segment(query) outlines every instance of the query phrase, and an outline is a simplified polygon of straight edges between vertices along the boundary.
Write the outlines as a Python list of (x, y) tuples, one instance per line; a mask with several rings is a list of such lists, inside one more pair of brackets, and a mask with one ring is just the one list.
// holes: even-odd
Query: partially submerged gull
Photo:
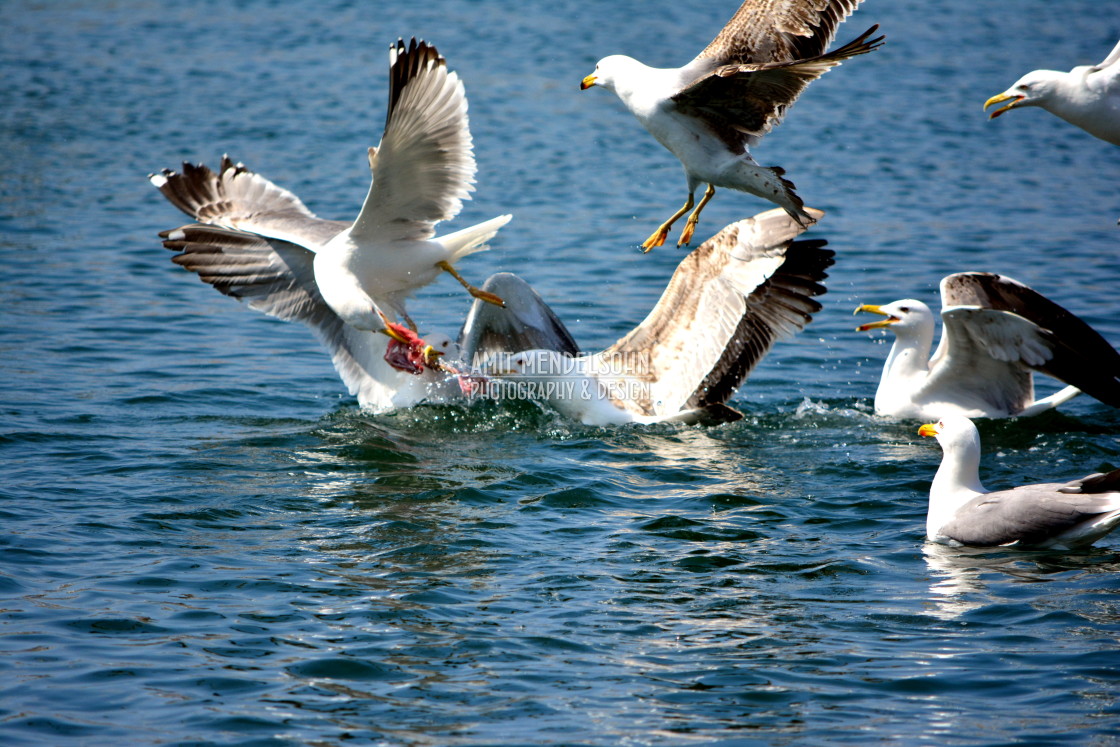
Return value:
[[(951, 412), (970, 417), (1003, 417), (1033, 415), (1061, 404), (1082, 391), (1111, 406), (1120, 407), (1120, 353), (1082, 320), (1016, 280), (991, 273), (966, 272), (949, 275), (940, 282), (943, 329), (939, 346), (930, 358), (935, 328), (934, 314), (923, 302), (909, 298), (884, 305), (860, 305), (855, 311), (884, 315), (884, 320), (860, 325), (857, 331), (884, 328), (897, 337), (886, 361), (875, 397), (875, 412), (883, 416), (931, 419)], [(1048, 397), (1035, 400), (1032, 371), (1039, 371), (1071, 385)]]
[[(476, 170), (463, 85), (432, 45), (413, 39), (407, 47), (402, 39), (390, 48), (390, 76), (388, 116), (380, 145), (368, 151), (372, 182), (357, 219), (352, 222), (319, 219), (293, 194), (224, 156), (218, 172), (184, 162), (182, 174), (167, 170), (149, 177), (170, 202), (198, 222), (159, 234), (170, 249), (190, 249), (175, 259), (224, 292), (236, 285), (254, 285), (256, 272), (275, 273), (280, 266), (312, 271), (316, 293), (344, 323), (360, 331), (384, 330), (385, 315), (398, 315), (408, 321), (404, 302), (412, 293), (434, 281), (443, 270), (452, 274), (475, 296), (499, 305), (502, 299), (468, 285), (453, 267), (461, 257), (487, 248), (486, 243), (511, 217), (506, 215), (436, 238), (434, 224), (455, 217), (472, 189)], [(283, 317), (286, 300), (270, 294), (268, 312)], [(260, 264), (268, 246), (275, 254)]]
[(921, 425), (919, 435), (936, 437), (944, 452), (942, 461), (931, 484), (926, 532), (929, 539), (940, 543), (990, 547), (1012, 545), (1028, 547), (1069, 549), (1088, 545), (1112, 531), (1120, 522), (1120, 470), (1095, 474), (1070, 482), (1026, 485), (1000, 491), (988, 492), (979, 481), (980, 441), (976, 427), (969, 419), (958, 415), (946, 415), (937, 422)]
[[(870, 38), (877, 25), (836, 51), (825, 53), (838, 25), (862, 0), (746, 0), (713, 41), (690, 62), (679, 68), (653, 68), (622, 54), (601, 59), (593, 72), (582, 80), (581, 89), (598, 85), (614, 92), (643, 126), (682, 162), (687, 178), (687, 202), (641, 245), (646, 251), (663, 244), (674, 222), (691, 211), (677, 246), (690, 244), (699, 215), (719, 186), (745, 191), (782, 206), (796, 220), (806, 225), (813, 220), (781, 168), (759, 167), (748, 151), (777, 124), (808, 84), (848, 58), (872, 51), (884, 37)], [(695, 190), (703, 183), (708, 186), (698, 205), (694, 200)]]
[(313, 273), (311, 253), (286, 242), (268, 241), (252, 234), (232, 233), (219, 247), (203, 243), (169, 242), (170, 248), (183, 250), (172, 258), (226, 295), (248, 302), (249, 306), (277, 318), (304, 323), (326, 347), (344, 384), (365, 411), (382, 412), (428, 403), (460, 402), (471, 389), (471, 380), (460, 373), (468, 368), (462, 361), (530, 347), (554, 348), (569, 356), (579, 352), (563, 324), (529, 285), (511, 273), (497, 273), (483, 284), (484, 291), (503, 296), (507, 306), (499, 308), (477, 298), (456, 341), (436, 331), (421, 338), (397, 324), (386, 325), (391, 339), (347, 325), (323, 299)]
[(1096, 65), (1077, 66), (1068, 72), (1049, 70), (1035, 70), (1026, 74), (1007, 90), (988, 99), (983, 106), (985, 110), (995, 104), (1009, 102), (990, 113), (991, 120), (1010, 110), (1031, 106), (1040, 107), (1096, 137), (1115, 145), (1120, 145), (1120, 43), (1116, 44), (1105, 60)]
[[(572, 356), (570, 351), (532, 349), (490, 357), (482, 372), (499, 377), (497, 386), (510, 388), (510, 395), (545, 400), (566, 416), (590, 425), (736, 419), (742, 415), (724, 404), (777, 340), (800, 331), (821, 307), (813, 297), (825, 293), (823, 282), (834, 253), (825, 248), (825, 240), (794, 240), (805, 228), (779, 208), (729, 225), (682, 259), (658, 302), (643, 322), (606, 350), (595, 354)], [(807, 208), (808, 215), (815, 221), (824, 213)], [(501, 316), (500, 309), (488, 314)]]

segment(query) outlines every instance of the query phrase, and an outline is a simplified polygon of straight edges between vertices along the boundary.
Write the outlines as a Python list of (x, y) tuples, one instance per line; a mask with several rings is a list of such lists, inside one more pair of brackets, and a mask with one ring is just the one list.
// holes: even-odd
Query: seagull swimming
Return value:
[(1010, 110), (1030, 106), (1040, 107), (1100, 139), (1115, 145), (1120, 145), (1120, 43), (1118, 43), (1100, 64), (1074, 67), (1069, 73), (1050, 70), (1034, 70), (1023, 76), (1009, 89), (988, 99), (984, 105), (985, 112), (991, 105), (1010, 102), (990, 113), (991, 120)]
[(1120, 470), (1095, 474), (1065, 483), (1031, 484), (993, 492), (985, 489), (979, 479), (978, 472), (981, 453), (978, 430), (968, 418), (958, 415), (946, 415), (937, 422), (921, 425), (919, 435), (936, 437), (943, 450), (943, 458), (931, 485), (926, 530), (928, 539), (939, 543), (989, 547), (1010, 545), (1041, 548), (1071, 549), (1089, 545), (1112, 531), (1120, 522)]
[[(568, 351), (531, 349), (493, 356), (481, 366), (484, 373), (498, 378), (490, 385), (510, 389), (510, 395), (548, 401), (561, 414), (589, 425), (678, 421), (728, 421), (742, 417), (725, 403), (778, 339), (794, 334), (806, 326), (822, 305), (813, 298), (826, 292), (822, 283), (834, 254), (821, 239), (795, 240), (806, 228), (778, 208), (729, 225), (686, 256), (675, 271), (661, 297), (645, 320), (609, 348), (595, 354), (573, 355)], [(807, 214), (815, 221), (824, 213), (807, 207)], [(486, 312), (500, 317), (500, 310)]]
[[(875, 413), (891, 417), (928, 419), (951, 413), (972, 417), (998, 418), (1033, 415), (1054, 407), (1083, 392), (1111, 406), (1120, 407), (1120, 354), (1084, 321), (1016, 280), (992, 273), (968, 272), (946, 276), (940, 283), (943, 330), (938, 347), (930, 358), (935, 328), (934, 314), (926, 304), (910, 298), (885, 305), (860, 305), (855, 311), (884, 315), (884, 320), (860, 325), (857, 332), (881, 328), (892, 332), (896, 339), (887, 358), (874, 400)], [(1048, 397), (1035, 400), (1032, 371), (1039, 371), (1070, 385)]]
[[(413, 39), (407, 47), (402, 39), (390, 47), (390, 81), (387, 119), (380, 145), (367, 151), (372, 181), (360, 213), (352, 223), (317, 218), (296, 195), (224, 156), (217, 174), (204, 166), (184, 163), (182, 174), (166, 169), (149, 177), (171, 203), (198, 222), (159, 234), (167, 247), (210, 246), (209, 257), (196, 250), (177, 260), (195, 270), (200, 263), (236, 262), (241, 248), (263, 242), (299, 266), (311, 265), (318, 294), (342, 321), (360, 331), (384, 330), (386, 312), (398, 315), (414, 327), (405, 310), (406, 297), (435, 280), (443, 270), (453, 275), (473, 296), (501, 305), (501, 299), (469, 285), (453, 266), (466, 255), (488, 248), (486, 244), (511, 217), (506, 215), (436, 238), (434, 224), (456, 216), (472, 190), (476, 170), (463, 85), (456, 74), (447, 70), (446, 61), (431, 44)], [(290, 257), (301, 252), (308, 256), (298, 261)]]
[[(653, 68), (625, 55), (611, 55), (599, 61), (594, 72), (582, 79), (581, 90), (597, 85), (614, 92), (642, 125), (683, 164), (689, 193), (686, 202), (641, 245), (646, 252), (664, 243), (673, 223), (691, 210), (677, 246), (690, 244), (700, 214), (719, 186), (744, 191), (778, 204), (804, 226), (813, 221), (781, 167), (759, 167), (748, 150), (778, 123), (808, 84), (848, 58), (870, 52), (882, 43), (883, 37), (869, 38), (879, 27), (874, 26), (847, 45), (825, 54), (838, 25), (862, 0), (746, 0), (713, 41), (690, 62), (679, 68)], [(708, 186), (698, 205), (694, 193), (701, 183)]]

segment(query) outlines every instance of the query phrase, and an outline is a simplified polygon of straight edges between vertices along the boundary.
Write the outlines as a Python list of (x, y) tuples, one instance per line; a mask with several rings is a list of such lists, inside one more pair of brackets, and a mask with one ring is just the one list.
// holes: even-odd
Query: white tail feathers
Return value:
[(506, 214), (475, 225), (434, 239), (447, 249), (450, 255), (449, 262), (454, 263), (461, 258), (473, 253), (489, 249), (487, 243), (506, 224), (511, 220), (512, 216)]

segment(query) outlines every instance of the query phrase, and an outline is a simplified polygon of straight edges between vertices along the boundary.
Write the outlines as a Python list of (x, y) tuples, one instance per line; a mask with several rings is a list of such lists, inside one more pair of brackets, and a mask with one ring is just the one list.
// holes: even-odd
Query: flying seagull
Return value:
[(918, 431), (921, 436), (935, 436), (943, 450), (943, 458), (931, 485), (926, 530), (928, 539), (939, 543), (990, 547), (1011, 545), (1042, 548), (1071, 549), (1089, 545), (1112, 531), (1120, 522), (1120, 470), (1095, 474), (1071, 482), (1024, 485), (1006, 490), (990, 492), (980, 482), (978, 472), (981, 453), (979, 435), (972, 421), (960, 415), (946, 415), (937, 422), (922, 425)]
[[(1085, 322), (1015, 279), (991, 273), (967, 272), (946, 276), (940, 283), (943, 331), (938, 347), (930, 358), (935, 328), (934, 313), (923, 302), (909, 298), (884, 305), (860, 305), (855, 311), (884, 315), (884, 320), (860, 325), (857, 332), (882, 328), (894, 333), (896, 339), (886, 361), (875, 397), (875, 412), (884, 416), (931, 419), (947, 413), (992, 418), (1033, 415), (1065, 402), (1082, 391), (1111, 406), (1120, 407), (1120, 354)], [(1035, 400), (1032, 371), (1039, 371), (1070, 385), (1048, 397)]]
[[(457, 341), (437, 331), (421, 337), (398, 324), (385, 322), (385, 331), (391, 339), (348, 325), (325, 300), (316, 280), (311, 252), (293, 243), (266, 239), (258, 235), (216, 227), (197, 236), (188, 231), (183, 238), (164, 241), (167, 247), (178, 252), (171, 258), (226, 295), (248, 302), (250, 307), (274, 317), (305, 324), (326, 347), (341, 378), (362, 409), (376, 413), (428, 403), (460, 402), (470, 391), (470, 380), (461, 374), (468, 367), (459, 361), (506, 352), (515, 352), (527, 346), (541, 348), (554, 347), (571, 356), (578, 351), (562, 323), (529, 285), (510, 273), (500, 273), (487, 280), (482, 289), (506, 299), (502, 308), (476, 298)], [(478, 324), (473, 320), (489, 318), (489, 324)]]
[(1120, 43), (1118, 43), (1100, 64), (1074, 67), (1069, 73), (1050, 70), (1034, 70), (1021, 77), (1011, 88), (988, 99), (984, 105), (984, 111), (995, 104), (1009, 102), (990, 113), (991, 120), (1010, 110), (1030, 106), (1040, 107), (1096, 137), (1115, 145), (1120, 145)]
[[(167, 169), (149, 178), (170, 202), (198, 222), (159, 234), (169, 248), (204, 245), (214, 248), (207, 258), (197, 251), (187, 253), (191, 264), (238, 262), (239, 248), (264, 242), (285, 257), (303, 252), (313, 272), (317, 292), (342, 321), (360, 331), (384, 330), (386, 314), (395, 314), (412, 324), (404, 308), (407, 297), (446, 271), (458, 279), (472, 295), (498, 305), (501, 299), (469, 285), (456, 271), (453, 264), (466, 255), (486, 249), (486, 243), (511, 217), (506, 215), (436, 238), (434, 224), (455, 217), (472, 189), (476, 169), (462, 83), (431, 44), (413, 39), (407, 46), (402, 39), (390, 47), (390, 77), (388, 115), (380, 146), (367, 152), (373, 182), (354, 222), (319, 219), (292, 193), (224, 156), (217, 173), (204, 166), (185, 163), (181, 174)], [(229, 267), (210, 269), (230, 277)]]
[[(689, 422), (734, 420), (742, 416), (725, 403), (777, 340), (800, 331), (822, 307), (813, 297), (825, 293), (823, 282), (834, 253), (825, 248), (825, 240), (795, 240), (806, 228), (781, 210), (774, 209), (730, 225), (683, 258), (661, 297), (645, 320), (614, 344), (599, 353), (574, 356), (570, 351), (533, 349), (491, 356), (482, 366), (482, 372), (498, 378), (490, 385), (509, 389), (510, 395), (546, 400), (563, 415), (590, 425), (655, 422), (673, 420)], [(807, 208), (807, 214), (815, 221), (824, 213)], [(500, 310), (486, 310), (490, 316), (500, 316)]]
[[(680, 160), (687, 176), (688, 200), (641, 245), (646, 252), (664, 243), (673, 224), (691, 210), (677, 246), (690, 244), (699, 216), (718, 186), (745, 191), (779, 205), (804, 226), (813, 221), (781, 167), (759, 167), (748, 150), (777, 124), (808, 84), (848, 58), (869, 52), (881, 44), (883, 37), (870, 38), (878, 27), (874, 26), (847, 45), (826, 54), (839, 23), (856, 8), (860, 0), (746, 0), (713, 41), (690, 62), (679, 68), (653, 68), (622, 54), (600, 59), (593, 73), (582, 79), (581, 89), (600, 86), (614, 92), (641, 123), (669, 151)], [(695, 204), (695, 191), (702, 183), (708, 186), (699, 204)]]

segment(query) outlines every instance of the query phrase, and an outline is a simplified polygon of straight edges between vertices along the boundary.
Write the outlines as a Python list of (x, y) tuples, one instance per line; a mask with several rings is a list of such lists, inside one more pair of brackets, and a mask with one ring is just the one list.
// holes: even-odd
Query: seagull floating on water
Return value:
[[(388, 115), (380, 145), (367, 151), (372, 181), (358, 216), (353, 222), (318, 219), (297, 196), (224, 156), (217, 174), (204, 166), (184, 163), (182, 174), (167, 169), (149, 177), (171, 203), (198, 222), (159, 234), (170, 249), (195, 248), (174, 259), (209, 281), (206, 272), (226, 279), (214, 285), (220, 290), (251, 280), (252, 273), (276, 270), (276, 257), (259, 266), (261, 248), (271, 246), (286, 265), (311, 266), (317, 293), (342, 321), (360, 331), (382, 331), (387, 311), (410, 322), (404, 305), (408, 296), (446, 271), (458, 279), (473, 296), (501, 305), (501, 299), (469, 285), (453, 266), (466, 255), (488, 248), (486, 244), (511, 217), (506, 215), (436, 238), (434, 224), (456, 216), (472, 190), (476, 168), (462, 83), (431, 44), (413, 39), (407, 47), (402, 39), (391, 47)], [(246, 246), (254, 246), (250, 262), (239, 274), (225, 264), (242, 261)]]
[[(935, 328), (934, 313), (923, 302), (909, 298), (884, 305), (860, 305), (855, 311), (879, 314), (886, 319), (858, 326), (857, 331), (884, 328), (897, 337), (887, 359), (875, 397), (875, 412), (890, 417), (934, 418), (950, 412), (966, 416), (996, 418), (1033, 415), (1063, 403), (1082, 391), (1111, 406), (1120, 407), (1120, 354), (1084, 321), (1016, 280), (991, 273), (968, 272), (949, 275), (940, 284), (943, 329), (939, 346), (930, 358)], [(1039, 371), (1071, 385), (1046, 398), (1035, 400), (1032, 371)]]
[[(776, 208), (728, 226), (686, 256), (678, 266), (661, 297), (646, 319), (613, 345), (596, 354), (574, 356), (557, 342), (547, 350), (533, 349), (494, 356), (481, 367), (516, 395), (548, 401), (560, 413), (589, 425), (682, 421), (686, 422), (735, 420), (742, 416), (725, 403), (777, 340), (804, 329), (822, 305), (813, 298), (826, 292), (822, 283), (834, 254), (821, 239), (795, 240), (806, 228)], [(824, 214), (808, 207), (807, 213), (814, 221)], [(484, 310), (488, 316), (502, 317), (502, 310)]]
[(1071, 482), (1024, 485), (1007, 490), (989, 492), (980, 482), (978, 474), (981, 451), (978, 431), (970, 420), (960, 415), (946, 415), (937, 422), (922, 425), (918, 431), (921, 436), (935, 436), (943, 449), (943, 458), (931, 485), (926, 532), (929, 539), (939, 543), (989, 547), (1010, 545), (1044, 548), (1071, 549), (1089, 545), (1112, 531), (1120, 522), (1120, 470), (1094, 474)]
[(1077, 66), (1069, 72), (1047, 70), (1034, 70), (1021, 77), (1011, 88), (988, 99), (983, 106), (985, 111), (992, 105), (1009, 102), (990, 113), (991, 120), (1010, 110), (1031, 106), (1042, 108), (1098, 138), (1115, 145), (1120, 145), (1120, 43), (1116, 44), (1105, 60), (1096, 65)]
[[(582, 90), (598, 85), (614, 92), (637, 119), (664, 146), (680, 160), (687, 176), (688, 200), (641, 245), (646, 251), (663, 244), (673, 224), (691, 210), (677, 246), (690, 244), (700, 214), (719, 186), (745, 191), (780, 205), (796, 220), (806, 225), (813, 220), (780, 167), (760, 167), (748, 151), (777, 124), (808, 84), (848, 58), (870, 52), (882, 43), (883, 37), (869, 38), (879, 27), (874, 26), (847, 45), (825, 54), (838, 25), (862, 0), (746, 0), (713, 41), (690, 62), (679, 68), (653, 68), (622, 54), (600, 59), (593, 73), (582, 79)], [(702, 183), (708, 186), (699, 204), (695, 204), (695, 191)]]

